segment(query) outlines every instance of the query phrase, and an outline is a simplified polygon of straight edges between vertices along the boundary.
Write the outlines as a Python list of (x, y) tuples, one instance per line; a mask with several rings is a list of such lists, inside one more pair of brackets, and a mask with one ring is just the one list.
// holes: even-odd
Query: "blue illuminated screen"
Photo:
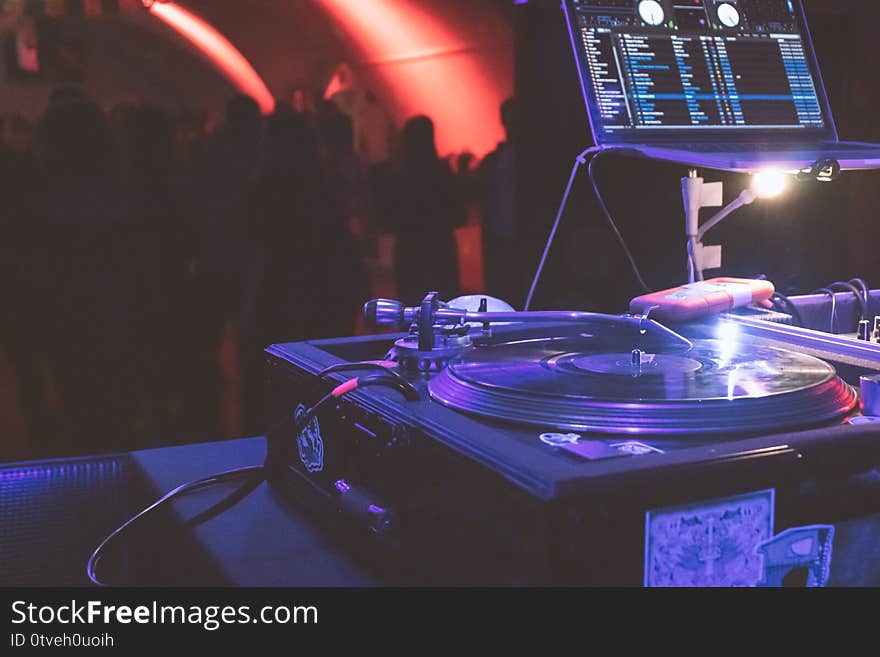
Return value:
[(808, 55), (809, 41), (799, 8), (790, 0), (572, 0), (573, 15), (568, 16), (576, 49), (580, 49), (581, 73), (586, 92), (591, 99), (594, 126), (609, 135), (633, 131), (659, 131), (673, 129), (824, 129), (827, 123)]

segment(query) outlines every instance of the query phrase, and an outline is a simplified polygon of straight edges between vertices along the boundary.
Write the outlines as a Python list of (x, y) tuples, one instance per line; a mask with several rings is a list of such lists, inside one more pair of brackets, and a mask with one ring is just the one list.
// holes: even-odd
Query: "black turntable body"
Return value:
[[(349, 551), (389, 584), (454, 585), (811, 586), (880, 584), (880, 425), (859, 413), (859, 379), (880, 373), (880, 345), (839, 340), (760, 321), (719, 319), (674, 329), (685, 344), (644, 329), (629, 334), (624, 325), (597, 332), (589, 315), (582, 321), (460, 325), (428, 346), (410, 333), (272, 346), (267, 352), (273, 429), (269, 432), (267, 464), (277, 491), (322, 522)], [(398, 362), (398, 376), (414, 387), (418, 397), (382, 386), (354, 389), (320, 406), (306, 425), (296, 423), (297, 415), (358, 374), (356, 362), (389, 368), (389, 358)], [(440, 355), (435, 362), (419, 361), (426, 345)]]

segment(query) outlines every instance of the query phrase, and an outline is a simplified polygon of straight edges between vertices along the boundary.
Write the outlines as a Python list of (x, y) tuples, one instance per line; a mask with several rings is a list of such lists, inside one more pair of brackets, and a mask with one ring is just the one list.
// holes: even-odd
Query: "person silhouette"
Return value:
[(435, 129), (432, 120), (426, 116), (417, 116), (407, 121), (402, 130), (399, 159), (395, 175), (395, 184), (388, 189), (391, 196), (387, 209), (392, 215), (390, 222), (397, 235), (394, 257), (395, 280), (399, 298), (409, 304), (417, 304), (427, 292), (438, 291), (443, 299), (452, 299), (459, 294), (459, 263), (454, 231), (463, 221), (463, 212), (456, 194), (455, 179), (447, 161), (438, 157), (435, 139)]

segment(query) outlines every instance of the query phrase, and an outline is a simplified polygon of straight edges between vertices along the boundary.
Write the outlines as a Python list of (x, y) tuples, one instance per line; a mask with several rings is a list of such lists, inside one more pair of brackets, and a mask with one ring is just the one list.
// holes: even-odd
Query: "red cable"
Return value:
[(359, 378), (354, 378), (343, 383), (334, 389), (331, 394), (334, 398), (339, 398), (353, 391), (358, 388), (359, 384)]

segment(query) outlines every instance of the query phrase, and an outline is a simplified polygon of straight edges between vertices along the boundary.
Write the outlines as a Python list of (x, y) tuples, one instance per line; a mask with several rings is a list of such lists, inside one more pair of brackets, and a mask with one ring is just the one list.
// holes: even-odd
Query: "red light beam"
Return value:
[(345, 30), (356, 46), (366, 57), (367, 63), (380, 62), (374, 68), (379, 71), (393, 96), (401, 118), (423, 113), (435, 119), (440, 149), (448, 152), (469, 149), (481, 154), (490, 151), (503, 136), (499, 118), (499, 105), (512, 90), (512, 80), (507, 81), (504, 74), (490, 69), (485, 58), (474, 56), (455, 29), (432, 10), (410, 0), (317, 0)]
[(264, 114), (269, 114), (274, 110), (275, 100), (263, 80), (237, 48), (214, 27), (193, 13), (172, 2), (156, 2), (149, 8), (150, 12), (185, 38), (211, 61), (213, 65), (241, 91), (255, 99)]

